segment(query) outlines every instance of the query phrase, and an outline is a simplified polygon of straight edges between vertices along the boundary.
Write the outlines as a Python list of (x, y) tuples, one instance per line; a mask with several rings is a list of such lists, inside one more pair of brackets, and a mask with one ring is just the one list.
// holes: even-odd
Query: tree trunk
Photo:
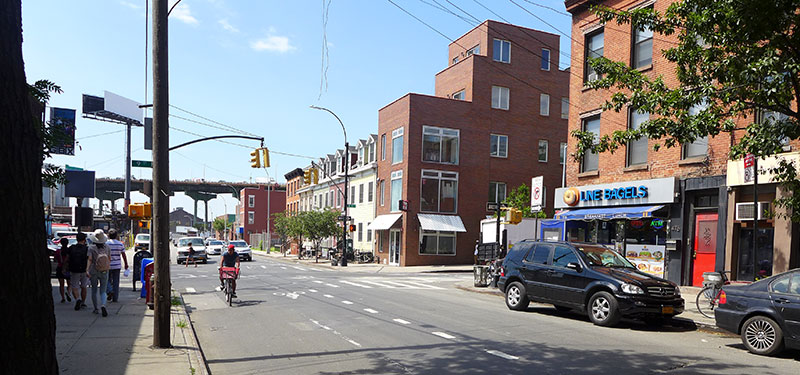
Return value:
[(5, 213), (0, 216), (0, 226), (4, 235), (0, 251), (0, 317), (0, 372), (7, 374), (58, 374), (58, 367), (55, 350), (55, 321), (50, 274), (49, 254), (46, 245), (42, 192), (42, 141), (39, 135), (39, 121), (34, 116), (41, 116), (41, 106), (37, 104), (38, 114), (34, 111), (25, 75), (22, 51), (21, 0), (2, 0), (0, 6), (0, 96), (0, 204)]

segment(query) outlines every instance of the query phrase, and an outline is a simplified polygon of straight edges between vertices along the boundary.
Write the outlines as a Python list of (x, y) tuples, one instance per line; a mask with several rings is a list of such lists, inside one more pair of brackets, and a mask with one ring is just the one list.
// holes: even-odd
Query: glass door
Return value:
[(389, 263), (393, 265), (399, 265), (399, 259), (401, 247), (401, 231), (396, 229), (391, 229), (389, 235), (390, 235), (389, 252)]

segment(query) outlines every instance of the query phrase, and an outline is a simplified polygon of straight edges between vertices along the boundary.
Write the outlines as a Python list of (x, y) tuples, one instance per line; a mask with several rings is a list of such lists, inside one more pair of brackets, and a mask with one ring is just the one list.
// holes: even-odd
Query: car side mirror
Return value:
[(577, 271), (575, 272), (581, 272), (581, 267), (579, 263), (573, 262), (571, 262), (566, 265), (567, 268)]

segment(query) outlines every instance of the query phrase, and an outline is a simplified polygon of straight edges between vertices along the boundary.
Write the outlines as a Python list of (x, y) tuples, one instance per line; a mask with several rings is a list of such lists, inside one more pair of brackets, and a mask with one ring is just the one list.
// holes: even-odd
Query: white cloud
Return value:
[(119, 1), (120, 4), (135, 10), (137, 10), (141, 8), (139, 5), (126, 1)]
[[(191, 14), (190, 6), (185, 2), (181, 2), (180, 4), (175, 7), (169, 17), (175, 18), (187, 24), (191, 24), (194, 25), (200, 22)], [(170, 9), (172, 5), (178, 0), (170, 0)]]
[(284, 36), (270, 35), (276, 30), (270, 26), (270, 34), (265, 38), (251, 42), (251, 48), (257, 51), (267, 51), (272, 52), (285, 53), (296, 49), (296, 47), (291, 44), (288, 37)]
[(226, 30), (234, 33), (238, 33), (239, 29), (230, 24), (227, 19), (221, 19), (217, 22), (222, 26), (222, 28)]

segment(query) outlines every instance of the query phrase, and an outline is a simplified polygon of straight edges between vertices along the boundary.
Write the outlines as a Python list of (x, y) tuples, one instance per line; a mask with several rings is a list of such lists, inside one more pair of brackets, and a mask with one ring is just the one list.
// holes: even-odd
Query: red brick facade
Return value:
[[(271, 189), (263, 185), (256, 188), (247, 188), (241, 189), (240, 194), (239, 215), (240, 224), (243, 228), (243, 239), (249, 241), (251, 234), (260, 233), (266, 233), (267, 229), (267, 217), (275, 213), (282, 212), (286, 209), (286, 191), (284, 187), (273, 186)], [(270, 229), (274, 241), (277, 237), (274, 234), (274, 222), (270, 219)], [(248, 220), (251, 212), (254, 219), (252, 223)]]

